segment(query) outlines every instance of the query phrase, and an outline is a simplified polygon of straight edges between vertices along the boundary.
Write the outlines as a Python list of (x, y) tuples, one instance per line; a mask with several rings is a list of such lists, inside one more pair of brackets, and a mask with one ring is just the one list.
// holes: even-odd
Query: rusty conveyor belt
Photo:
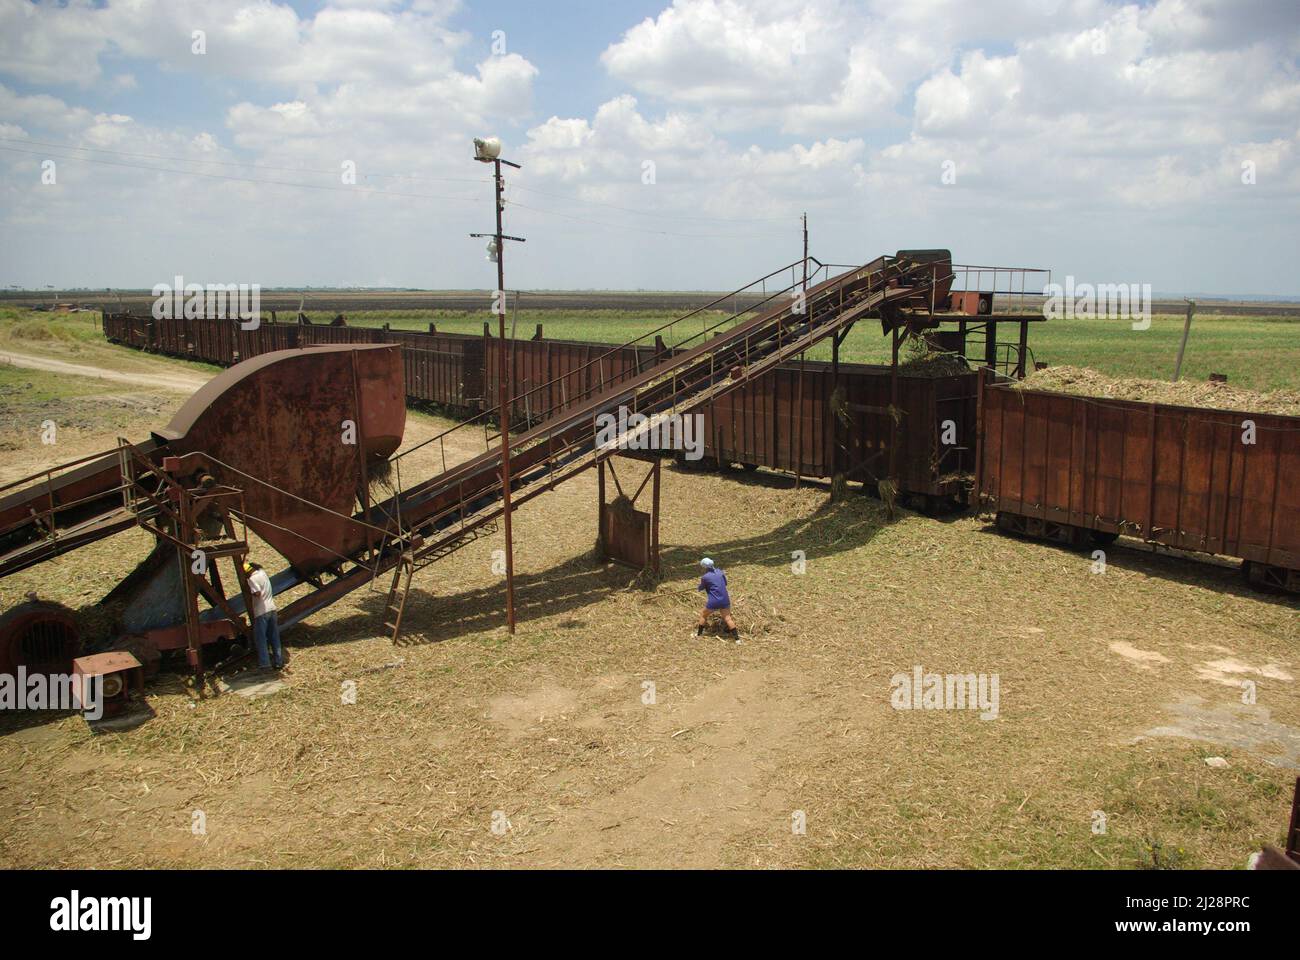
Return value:
[[(113, 451), (89, 456), (7, 485), (0, 499), (0, 578), (133, 526), (135, 520), (123, 508), (120, 458)], [(142, 456), (152, 459), (161, 456), (162, 444), (152, 439), (135, 446)]]
[[(937, 279), (933, 265), (884, 256), (857, 269), (826, 280), (808, 290), (803, 314), (795, 312), (789, 300), (657, 365), (634, 378), (600, 392), (579, 405), (511, 439), (512, 509), (596, 464), (614, 452), (596, 449), (596, 417), (624, 406), (648, 416), (669, 411), (683, 415), (740, 386), (885, 305), (922, 302)], [(499, 446), (431, 478), (357, 515), (357, 520), (387, 528), (391, 544), (375, 558), (363, 562), (314, 593), (293, 602), (280, 617), (289, 626), (395, 566), (405, 552), (417, 559), (445, 549), (503, 513)]]

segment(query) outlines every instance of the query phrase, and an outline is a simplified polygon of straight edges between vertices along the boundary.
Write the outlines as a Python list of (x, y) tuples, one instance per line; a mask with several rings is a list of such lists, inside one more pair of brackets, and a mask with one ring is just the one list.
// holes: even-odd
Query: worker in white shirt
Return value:
[[(273, 597), (274, 593), (269, 577), (260, 564), (248, 560), (243, 567), (246, 574), (253, 603), (253, 632), (260, 669), (285, 669), (277, 617), (277, 610)], [(271, 648), (268, 655), (268, 640)]]

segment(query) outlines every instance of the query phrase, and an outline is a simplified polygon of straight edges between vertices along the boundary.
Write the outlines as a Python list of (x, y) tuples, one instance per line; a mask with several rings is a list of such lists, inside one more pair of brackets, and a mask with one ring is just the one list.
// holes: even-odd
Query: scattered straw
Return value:
[(829, 399), (830, 408), (843, 426), (847, 428), (851, 425), (849, 409), (844, 385), (840, 383), (832, 392)]
[(1219, 382), (1181, 380), (1177, 383), (1135, 378), (1112, 378), (1091, 369), (1062, 365), (1035, 371), (1019, 384), (1021, 388), (1053, 391), (1091, 397), (1161, 403), (1193, 407), (1222, 409), (1293, 416), (1300, 416), (1300, 390), (1279, 390), (1263, 393), (1243, 389)]
[(885, 505), (888, 517), (892, 520), (895, 515), (895, 507), (898, 490), (896, 485), (890, 480), (886, 478), (882, 478), (877, 481), (877, 491), (881, 500)]
[[(1165, 705), (1191, 695), (1235, 704), (1227, 688), (1199, 679), (1195, 669), (1225, 648), (1250, 664), (1294, 662), (1300, 632), (1295, 603), (1248, 592), (1233, 571), (1120, 548), (1109, 551), (1106, 576), (1092, 575), (1089, 556), (995, 534), (971, 517), (938, 524), (860, 496), (827, 506), (824, 487), (743, 482), (670, 468), (663, 472), (661, 544), (666, 580), (653, 595), (626, 588), (633, 571), (583, 558), (595, 525), (596, 478), (589, 471), (515, 514), (517, 635), (504, 632), (504, 585), (491, 560), (502, 534), (454, 553), (416, 577), (402, 624), (412, 644), (396, 652), (381, 629), (386, 583), (353, 593), (286, 635), (292, 671), (282, 692), (258, 699), (221, 695), (196, 703), (185, 693), (183, 663), (162, 671), (146, 692), (156, 718), (131, 733), (93, 736), (79, 718), (0, 716), (0, 865), (7, 867), (782, 867), (1142, 867), (1177, 850), (1188, 867), (1235, 867), (1263, 840), (1279, 841), (1295, 774), (1268, 761), (1267, 751), (1233, 748), (1228, 771), (1206, 768), (1203, 751), (1225, 747), (1171, 738), (1132, 741), (1165, 721)], [(98, 599), (153, 544), (137, 529), (0, 581), (0, 603), (34, 588), (74, 608)], [(890, 677), (913, 669), (1001, 675), (1001, 715), (986, 722), (969, 710), (893, 710)], [(727, 571), (742, 645), (696, 638), (698, 558), (709, 554)], [(1300, 684), (1271, 683), (1268, 708), (1280, 724), (1300, 717)], [(1146, 671), (1108, 649), (1122, 638), (1170, 661)], [(1106, 835), (1089, 832), (1091, 810), (1113, 812)], [(792, 810), (807, 812), (808, 834), (791, 836)], [(412, 441), (442, 425), (413, 417)], [(193, 833), (194, 811), (206, 814), (207, 835)]]
[(936, 350), (924, 339), (909, 340), (904, 358), (899, 361), (899, 372), (911, 377), (937, 378), (962, 375), (970, 372), (969, 366), (960, 356), (954, 353)]

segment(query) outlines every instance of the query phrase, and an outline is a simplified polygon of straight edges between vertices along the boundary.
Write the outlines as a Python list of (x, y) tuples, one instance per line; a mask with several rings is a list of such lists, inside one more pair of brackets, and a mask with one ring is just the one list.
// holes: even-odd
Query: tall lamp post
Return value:
[(497, 138), (474, 139), (476, 161), (494, 164), (496, 233), (491, 234), (473, 233), (470, 237), (490, 237), (488, 248), (488, 259), (497, 262), (497, 287), (494, 298), (494, 309), (497, 313), (499, 322), (499, 420), (501, 440), (501, 476), (503, 488), (503, 508), (505, 541), (507, 626), (510, 634), (515, 632), (512, 531), (511, 526), (511, 496), (508, 400), (511, 395), (510, 373), (506, 358), (504, 260), (504, 240), (524, 242), (524, 238), (504, 235), (502, 231), (503, 197), (502, 164), (518, 169), (521, 165), (500, 158), (501, 144)]

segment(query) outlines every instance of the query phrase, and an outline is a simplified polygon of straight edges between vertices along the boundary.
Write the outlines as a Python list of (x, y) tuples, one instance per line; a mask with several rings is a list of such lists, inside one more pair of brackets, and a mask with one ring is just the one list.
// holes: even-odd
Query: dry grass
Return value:
[(1087, 368), (1067, 366), (1053, 366), (1030, 374), (1021, 384), (1022, 388), (1054, 391), (1092, 397), (1162, 403), (1185, 406), (1300, 416), (1300, 390), (1277, 390), (1262, 393), (1243, 389), (1220, 382), (1183, 380), (1175, 382), (1133, 378), (1113, 378)]
[(961, 375), (969, 372), (971, 368), (958, 354), (933, 349), (925, 339), (913, 338), (908, 340), (900, 359), (899, 368), (901, 372), (913, 377), (938, 378)]
[[(997, 535), (973, 517), (938, 523), (859, 495), (828, 505), (826, 488), (757, 474), (738, 479), (667, 469), (663, 475), (663, 583), (641, 590), (634, 572), (588, 558), (596, 521), (594, 475), (588, 473), (520, 510), (515, 521), (519, 634), (505, 634), (502, 579), (491, 570), (500, 535), (473, 544), (421, 573), (407, 609), (405, 642), (395, 649), (382, 634), (383, 587), (355, 593), (289, 635), (292, 671), (285, 691), (257, 701), (225, 694), (195, 704), (176, 677), (163, 677), (148, 690), (156, 718), (132, 733), (92, 736), (79, 718), (4, 717), (0, 749), (0, 863), (9, 866), (1048, 866), (1238, 866), (1260, 842), (1281, 840), (1300, 713), (1297, 603), (1247, 590), (1233, 570), (1116, 545), (1104, 575), (1093, 575), (1089, 556)], [(0, 582), (0, 608), (31, 590), (78, 607), (93, 601), (149, 548), (144, 536), (131, 532)], [(999, 674), (1000, 717), (987, 722), (971, 711), (894, 711), (889, 679), (917, 665), (938, 672)], [(694, 638), (696, 561), (706, 553), (727, 570), (743, 644)], [(1184, 722), (1189, 710), (1236, 717), (1219, 743), (1149, 733)], [(441, 456), (426, 448), (408, 460), (412, 473), (435, 468)], [(1237, 678), (1258, 681), (1258, 705), (1242, 706)], [(409, 436), (429, 436), (440, 422), (412, 415)], [(791, 833), (793, 812), (806, 813), (807, 835)], [(1108, 815), (1106, 835), (1091, 832), (1095, 810)], [(1227, 756), (1230, 768), (1207, 768), (1205, 755)], [(206, 816), (206, 835), (191, 832), (195, 810)], [(342, 699), (346, 681), (356, 683), (356, 704)], [(477, 452), (472, 436), (451, 457)]]

